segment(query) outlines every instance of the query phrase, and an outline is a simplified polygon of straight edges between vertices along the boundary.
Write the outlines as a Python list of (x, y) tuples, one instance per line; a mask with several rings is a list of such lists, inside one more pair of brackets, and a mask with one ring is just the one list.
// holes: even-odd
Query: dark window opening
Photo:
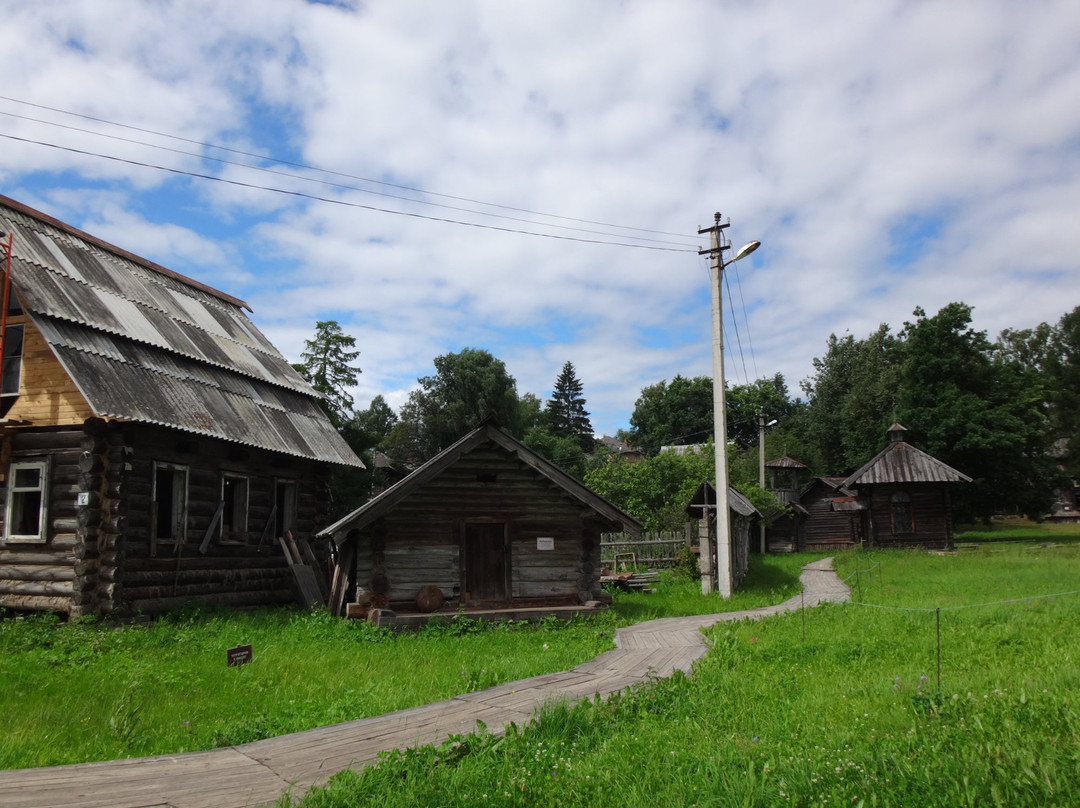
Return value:
[(898, 491), (891, 494), (892, 533), (897, 534), (914, 533), (914, 527), (911, 498), (907, 492)]
[(4, 337), (2, 364), (0, 368), (0, 417), (6, 416), (18, 397), (20, 391), (24, 330), (24, 325), (8, 325)]

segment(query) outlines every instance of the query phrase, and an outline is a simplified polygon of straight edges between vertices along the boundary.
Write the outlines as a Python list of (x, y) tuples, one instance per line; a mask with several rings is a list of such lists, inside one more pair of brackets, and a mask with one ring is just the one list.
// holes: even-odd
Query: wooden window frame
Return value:
[[(157, 544), (166, 544), (170, 545), (186, 543), (189, 526), (189, 503), (190, 471), (188, 466), (174, 463), (159, 461), (154, 461), (151, 498), (152, 518), (152, 530), (151, 541)], [(181, 501), (173, 503), (172, 512), (173, 519), (178, 527), (178, 535), (162, 536), (158, 516), (158, 478), (160, 470), (165, 470), (182, 474), (182, 489), (179, 493)], [(174, 482), (174, 495), (176, 491)]]
[[(5, 540), (12, 543), (43, 544), (47, 542), (48, 534), (49, 493), (51, 476), (51, 457), (15, 460), (8, 465), (4, 529)], [(16, 498), (19, 494), (27, 494), (35, 491), (39, 493), (38, 510), (38, 534), (16, 534), (11, 531), (13, 512), (15, 508)], [(20, 487), (16, 485), (18, 470), (27, 468), (35, 468), (39, 470), (38, 485), (34, 487)]]
[[(223, 470), (221, 477), (221, 500), (222, 512), (218, 530), (219, 542), (225, 544), (247, 544), (250, 515), (250, 500), (251, 478), (247, 475)], [(227, 493), (227, 488), (231, 483), (239, 486), (233, 493), (231, 515)], [(240, 525), (234, 524), (227, 532), (226, 523), (239, 521)]]
[[(4, 356), (0, 358), (0, 417), (5, 417), (20, 396), (23, 364), (23, 354), (25, 339), (25, 325), (21, 323), (9, 323), (6, 327), (4, 346)], [(16, 370), (11, 373), (14, 378), (13, 390), (4, 389), (8, 370), (14, 366)], [(19, 333), (18, 352), (13, 352), (10, 347), (13, 343), (9, 337), (14, 330)]]
[[(294, 478), (274, 477), (274, 498), (272, 507), (274, 511), (274, 518), (275, 538), (283, 538), (287, 530), (295, 530), (298, 516), (299, 496), (299, 482)], [(281, 488), (292, 490), (283, 500), (278, 494)], [(278, 506), (279, 500), (284, 501), (286, 508), (284, 514)]]
[[(916, 533), (916, 524), (914, 516), (913, 499), (908, 491), (900, 490), (896, 490), (891, 493), (889, 498), (890, 502), (890, 520), (893, 535), (911, 535)], [(907, 530), (897, 530), (897, 512), (906, 506)], [(899, 496), (905, 498), (900, 500), (895, 499)]]

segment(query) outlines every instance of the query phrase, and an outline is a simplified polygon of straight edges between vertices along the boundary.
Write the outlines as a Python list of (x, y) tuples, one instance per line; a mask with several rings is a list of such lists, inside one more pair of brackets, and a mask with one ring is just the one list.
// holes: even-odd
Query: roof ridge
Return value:
[(219, 299), (252, 312), (250, 305), (243, 300), (137, 255), (97, 237), (4, 195), (0, 194), (0, 204), (85, 241), (117, 256), (133, 262), (153, 271), (174, 279), (184, 284), (201, 290)]

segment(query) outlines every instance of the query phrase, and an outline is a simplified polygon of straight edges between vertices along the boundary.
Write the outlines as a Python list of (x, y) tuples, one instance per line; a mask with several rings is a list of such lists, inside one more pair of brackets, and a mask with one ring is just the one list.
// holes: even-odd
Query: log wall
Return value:
[[(946, 549), (952, 547), (951, 505), (948, 484), (924, 484), (917, 484), (865, 486), (866, 492), (865, 496), (869, 503), (868, 515), (869, 525), (868, 533), (875, 547), (922, 547), (930, 549)], [(907, 492), (911, 497), (911, 510), (915, 532), (902, 534), (893, 534), (892, 527), (891, 494), (898, 490)]]
[[(418, 591), (425, 585), (438, 586), (448, 606), (460, 605), (465, 582), (462, 547), (466, 523), (478, 521), (507, 525), (510, 574), (509, 598), (517, 605), (531, 603), (577, 603), (599, 596), (600, 532), (612, 528), (600, 524), (583, 505), (501, 448), (483, 447), (464, 456), (443, 474), (416, 490), (388, 514), (366, 527), (360, 536), (357, 557), (357, 585), (388, 600), (392, 608), (413, 609)], [(537, 550), (537, 538), (553, 538), (554, 550)]]
[(78, 549), (76, 500), (79, 484), (80, 432), (72, 429), (30, 430), (8, 430), (3, 433), (3, 482), (0, 488), (0, 522), (6, 519), (8, 462), (48, 459), (51, 463), (46, 492), (48, 507), (45, 519), (47, 525), (45, 542), (20, 542), (6, 539), (6, 523), (0, 531), (0, 606), (18, 609), (41, 609), (69, 613), (83, 586), (82, 577), (95, 573)]
[[(3, 436), (3, 473), (11, 460), (50, 459), (47, 540), (43, 544), (5, 541), (6, 530), (0, 530), (0, 606), (23, 609), (50, 609), (71, 614), (152, 613), (186, 603), (253, 605), (293, 601), (293, 579), (275, 535), (266, 529), (273, 513), (275, 481), (282, 478), (296, 483), (295, 535), (309, 538), (326, 523), (329, 505), (328, 468), (323, 464), (189, 436), (174, 431), (89, 418), (76, 427), (43, 429), (7, 429)], [(150, 540), (154, 461), (187, 467), (189, 481), (186, 541), (165, 543)], [(220, 506), (222, 471), (248, 477), (248, 530), (222, 543), (219, 526), (211, 531), (205, 554), (199, 550)], [(0, 521), (5, 516), (6, 480), (0, 490)]]

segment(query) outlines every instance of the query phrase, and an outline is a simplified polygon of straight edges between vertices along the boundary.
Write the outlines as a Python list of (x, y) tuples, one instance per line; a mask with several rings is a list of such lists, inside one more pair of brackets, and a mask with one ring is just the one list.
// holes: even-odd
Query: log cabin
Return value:
[(289, 564), (276, 539), (291, 531), (298, 538), (310, 537), (329, 520), (329, 472), (336, 466), (363, 466), (320, 409), (319, 396), (245, 315), (246, 303), (107, 243), (6, 197), (0, 197), (0, 232), (5, 233), (0, 400), (0, 608), (51, 610), (73, 616), (150, 614), (187, 603), (253, 605), (293, 600)]
[(367, 593), (372, 605), (403, 613), (440, 609), (503, 610), (556, 606), (576, 606), (603, 600), (600, 584), (600, 533), (621, 531), (639, 536), (641, 524), (502, 430), (495, 419), (491, 418), (374, 499), (321, 532), (320, 536), (334, 539), (356, 585), (346, 596)]
[(842, 482), (842, 488), (856, 491), (861, 504), (862, 531), (871, 547), (922, 547), (928, 549), (952, 548), (951, 484), (971, 482), (971, 478), (908, 443), (905, 437), (907, 430), (897, 422), (888, 431), (888, 446)]
[[(738, 588), (744, 581), (748, 572), (750, 547), (750, 533), (753, 523), (761, 517), (760, 513), (743, 494), (729, 485), (728, 496), (729, 560), (733, 587)], [(718, 569), (717, 520), (716, 487), (706, 480), (697, 489), (686, 509), (687, 515), (699, 522), (699, 565), (702, 577), (709, 576), (710, 586), (714, 571)]]

